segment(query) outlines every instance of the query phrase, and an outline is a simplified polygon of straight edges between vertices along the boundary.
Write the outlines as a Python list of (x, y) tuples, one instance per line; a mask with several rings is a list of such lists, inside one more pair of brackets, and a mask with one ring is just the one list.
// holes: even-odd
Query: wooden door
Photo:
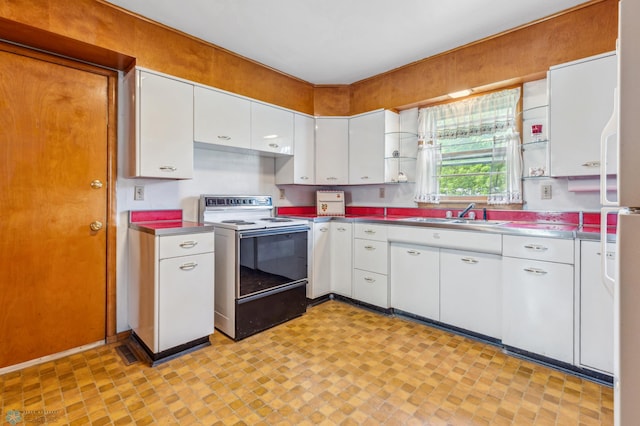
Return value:
[[(103, 340), (106, 332), (107, 252), (106, 224), (108, 217), (108, 145), (109, 81), (106, 75), (0, 49), (0, 347), (0, 367), (5, 367)], [(101, 230), (90, 230), (90, 223), (98, 221), (104, 225)], [(90, 183), (96, 179), (103, 183), (102, 188), (93, 188)]]

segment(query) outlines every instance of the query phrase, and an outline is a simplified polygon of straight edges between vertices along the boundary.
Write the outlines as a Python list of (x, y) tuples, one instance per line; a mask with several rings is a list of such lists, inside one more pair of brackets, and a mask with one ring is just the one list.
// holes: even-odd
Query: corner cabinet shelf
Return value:
[(523, 179), (528, 179), (549, 178), (548, 156), (549, 150), (549, 141), (548, 139), (536, 141), (524, 142), (521, 147), (523, 152), (523, 167), (522, 169)]
[(385, 183), (396, 183), (415, 182), (415, 174), (418, 145), (418, 139), (417, 134), (408, 132), (387, 132), (385, 135), (385, 156), (384, 160), (385, 168)]

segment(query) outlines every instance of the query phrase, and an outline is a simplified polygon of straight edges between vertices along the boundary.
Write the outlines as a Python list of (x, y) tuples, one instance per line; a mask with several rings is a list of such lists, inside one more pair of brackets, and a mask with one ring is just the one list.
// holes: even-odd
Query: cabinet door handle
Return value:
[(345, 232), (346, 230), (347, 229), (343, 227), (340, 227), (336, 229), (341, 232)]
[(541, 269), (529, 267), (528, 268), (524, 268), (524, 271), (535, 274), (536, 275), (542, 275), (547, 274), (547, 271), (545, 271)]
[(269, 146), (270, 147), (275, 149), (279, 147), (279, 145), (275, 143), (270, 143)]
[(324, 228), (320, 228), (318, 229), (322, 232), (327, 232), (328, 230), (328, 228), (326, 228), (322, 227)]
[(191, 270), (195, 269), (198, 265), (196, 262), (188, 262), (190, 263), (181, 264), (179, 268), (184, 271)]
[(375, 279), (370, 277), (365, 277), (364, 280), (369, 283), (371, 283), (375, 282)]
[(461, 261), (468, 264), (475, 264), (479, 263), (479, 261), (475, 259), (468, 257), (464, 257), (466, 258), (461, 258)]
[(369, 179), (369, 177), (367, 176), (361, 176), (361, 178), (359, 179), (364, 180)]
[(363, 247), (367, 250), (375, 250), (375, 247), (370, 245), (368, 245)]
[(231, 140), (231, 137), (226, 135), (218, 135), (217, 138), (221, 140), (225, 140), (226, 141)]
[(433, 236), (434, 239), (440, 239), (440, 234), (438, 233), (434, 233)]
[(414, 250), (407, 250), (407, 253), (410, 255), (416, 256), (422, 254), (418, 251)]
[(300, 179), (303, 180), (307, 180), (310, 178), (306, 176), (301, 176)]
[(530, 244), (523, 246), (527, 249), (528, 249), (536, 251), (546, 251), (548, 248), (546, 246), (535, 244)]
[(371, 229), (366, 229), (364, 232), (367, 234), (375, 234), (376, 232), (375, 230)]
[(601, 164), (599, 160), (598, 162), (597, 160), (595, 161), (589, 161), (582, 164), (583, 167), (589, 167), (591, 168), (596, 167), (600, 167)]
[(195, 247), (198, 243), (197, 241), (191, 240), (189, 241), (185, 241), (179, 244), (180, 247), (186, 249)]
[(161, 166), (158, 168), (162, 171), (169, 172), (175, 172), (177, 169), (178, 168), (174, 166), (170, 166), (164, 165), (166, 166)]
[(332, 177), (327, 177), (326, 180), (337, 180), (337, 178), (335, 177), (330, 176)]

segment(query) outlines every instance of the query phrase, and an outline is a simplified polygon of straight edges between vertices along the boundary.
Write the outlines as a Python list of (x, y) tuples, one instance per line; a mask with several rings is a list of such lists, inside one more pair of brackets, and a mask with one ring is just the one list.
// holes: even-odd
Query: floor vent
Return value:
[(116, 347), (116, 351), (119, 355), (125, 364), (126, 365), (130, 365), (135, 363), (139, 361), (139, 360), (135, 354), (127, 344), (124, 344)]

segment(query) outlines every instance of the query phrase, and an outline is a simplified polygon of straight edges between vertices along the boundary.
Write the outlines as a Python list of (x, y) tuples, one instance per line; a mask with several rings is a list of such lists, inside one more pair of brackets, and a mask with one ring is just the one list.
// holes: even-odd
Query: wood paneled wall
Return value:
[[(314, 111), (314, 86), (310, 84), (249, 60), (226, 50), (131, 14), (116, 7), (98, 0), (1, 0), (0, 5), (0, 38), (120, 69), (124, 69), (132, 59), (138, 65), (200, 83), (310, 114)], [(95, 46), (96, 52), (91, 51), (87, 46)]]
[(133, 15), (99, 0), (3, 0), (0, 4), (0, 37), (9, 40), (124, 70), (133, 60), (138, 65), (306, 113), (320, 115), (350, 115), (381, 108), (402, 108), (428, 102), (456, 90), (520, 82), (542, 77), (549, 66), (613, 50), (617, 33), (617, 0), (595, 0), (572, 11), (493, 37), (348, 85), (316, 86), (269, 68), (210, 44)]
[(356, 83), (351, 85), (351, 115), (381, 108), (400, 108), (421, 103), (461, 89), (482, 87), (500, 82), (510, 84), (542, 78), (550, 66), (614, 50), (617, 36), (618, 0), (605, 0), (593, 2), (567, 13), (450, 51)]

